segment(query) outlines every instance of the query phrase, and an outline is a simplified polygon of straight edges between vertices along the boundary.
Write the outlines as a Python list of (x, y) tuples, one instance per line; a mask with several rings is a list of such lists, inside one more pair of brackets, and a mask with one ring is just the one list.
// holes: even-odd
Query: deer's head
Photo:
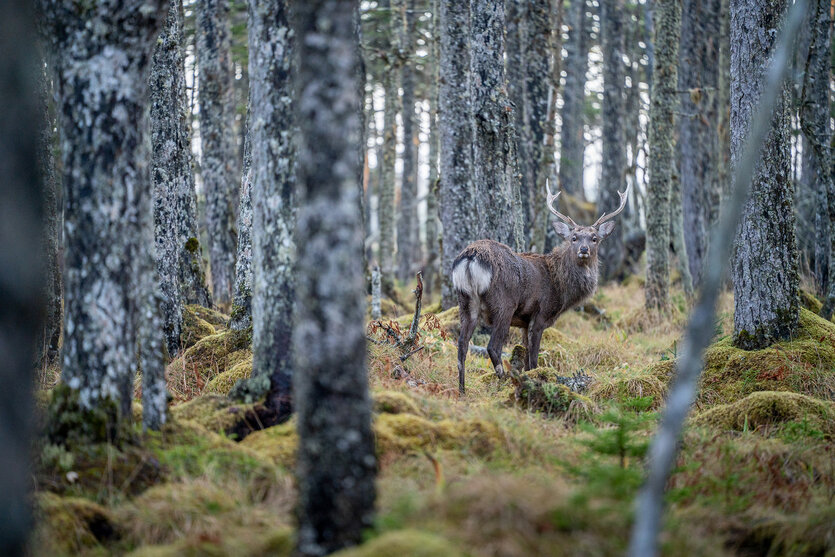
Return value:
[(577, 224), (569, 217), (556, 210), (553, 204), (561, 193), (552, 194), (546, 181), (548, 209), (561, 220), (553, 223), (554, 229), (569, 245), (568, 251), (572, 256), (573, 261), (579, 265), (584, 266), (596, 260), (599, 243), (610, 235), (615, 226), (614, 217), (622, 212), (626, 203), (630, 188), (630, 184), (624, 193), (618, 192), (620, 199), (620, 204), (616, 211), (608, 214), (604, 213), (592, 226), (582, 226)]

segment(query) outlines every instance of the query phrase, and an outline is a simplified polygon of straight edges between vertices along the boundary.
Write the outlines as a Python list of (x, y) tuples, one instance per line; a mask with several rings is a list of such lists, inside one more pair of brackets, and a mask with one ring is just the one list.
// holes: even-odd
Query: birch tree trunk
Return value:
[(470, 19), (468, 2), (459, 0), (440, 0), (440, 57), (439, 122), (441, 148), (440, 153), (440, 206), (443, 231), (442, 262), (442, 307), (446, 309), (457, 304), (457, 297), (452, 285), (452, 263), (465, 246), (475, 239), (478, 225), (472, 171), (472, 129), (470, 120), (469, 73), (469, 49)]
[[(604, 86), (601, 110), (602, 126), (602, 169), (597, 202), (598, 213), (611, 211), (618, 207), (619, 201), (618, 191), (625, 191), (625, 146), (622, 125), (624, 114), (624, 98), (623, 29), (622, 20), (624, 9), (624, 0), (600, 0), (600, 29)], [(604, 280), (611, 280), (620, 274), (624, 258), (623, 226), (616, 226), (613, 232), (599, 248), (599, 259), (601, 263), (601, 275)]]
[(0, 480), (0, 554), (17, 557), (33, 553), (27, 543), (32, 523), (32, 464), (34, 420), (32, 365), (38, 337), (43, 334), (42, 296), (45, 285), (41, 255), (44, 243), (42, 205), (46, 197), (41, 189), (46, 177), (38, 173), (45, 122), (40, 120), (38, 72), (35, 20), (31, 1), (13, 0), (3, 4), (3, 16), (0, 20), (0, 102), (6, 112), (0, 122), (0, 222), (0, 359), (0, 377), (3, 387), (0, 391), (0, 436), (3, 440), (2, 462), (3, 471)]
[(476, 204), (479, 220), (478, 237), (496, 240), (522, 252), (524, 248), (521, 217), (521, 203), (516, 163), (516, 132), (513, 122), (513, 108), (506, 95), (504, 69), (504, 5), (490, 0), (472, 0), (470, 4), (471, 23), (470, 44), (471, 57), (470, 64), (470, 94), (471, 102), (473, 179), (476, 191)]
[(677, 90), (678, 50), (681, 27), (681, 6), (678, 0), (655, 0), (655, 62), (649, 126), (649, 175), (647, 214), (647, 255), (646, 308), (665, 311), (669, 308), (670, 193), (673, 170), (675, 112), (678, 105)]
[(830, 73), (831, 21), (829, 4), (817, 0), (810, 11), (811, 24), (810, 29), (811, 41), (806, 62), (805, 78), (802, 89), (800, 109), (801, 125), (806, 141), (804, 146), (808, 146), (808, 173), (814, 181), (813, 186), (815, 193), (815, 257), (819, 291), (824, 297), (823, 316), (830, 318), (835, 308), (835, 286), (832, 274), (832, 266), (835, 259), (835, 243), (833, 239), (835, 224), (835, 193), (831, 171), (832, 164), (830, 146), (832, 138), (830, 123)]
[(424, 274), (425, 288), (427, 295), (433, 294), (438, 290), (440, 275), (439, 271), (440, 249), (438, 200), (439, 190), (439, 159), (438, 99), (439, 83), (439, 0), (433, 0), (432, 6), (431, 37), (429, 45), (429, 67), (431, 71), (429, 99), (429, 180), (427, 198), (426, 242), (427, 255)]
[(191, 163), (190, 118), (187, 112), (184, 58), (183, 9), (181, 0), (171, 0), (167, 16), (154, 50), (150, 81), (150, 106), (154, 219), (154, 241), (161, 302), (162, 325), (169, 354), (173, 356), (179, 352), (182, 323), (182, 308), (184, 303), (195, 303), (205, 306), (210, 306), (210, 297), (206, 286), (198, 234), (194, 178)]
[(230, 314), (230, 328), (234, 330), (242, 330), (252, 325), (252, 298), (253, 272), (252, 268), (253, 248), (252, 238), (253, 218), (252, 188), (253, 182), (252, 151), (251, 103), (251, 98), (247, 112), (244, 136), (244, 153), (243, 158), (237, 230), (237, 245), (234, 300)]
[[(379, 258), (381, 270), (381, 280), (383, 292), (387, 295), (392, 295), (394, 286), (395, 214), (395, 172), (397, 141), (396, 119), (398, 99), (397, 60), (392, 51), (395, 49), (395, 31), (393, 24), (388, 31), (389, 39), (387, 43), (386, 66), (384, 73), (383, 86), (385, 92), (382, 155), (382, 166), (378, 212), (379, 220)], [(390, 0), (381, 0), (381, 9), (386, 10), (391, 7)]]
[(360, 63), (353, 19), (354, 3), (335, 0), (313, 0), (296, 4), (297, 14), (294, 18), (299, 55), (297, 91), (299, 134), (298, 173), (299, 210), (297, 240), (301, 247), (297, 268), (297, 325), (293, 332), (295, 363), (294, 383), (298, 417), (298, 554), (323, 556), (361, 541), (363, 532), (373, 524), (375, 461), (366, 368), (365, 307), (365, 281), (362, 266), (362, 223), (357, 182), (360, 167), (361, 105), (357, 84)]
[[(797, 252), (794, 226), (793, 199), (790, 175), (788, 97), (788, 90), (784, 87), (773, 113), (772, 125), (761, 150), (761, 160), (754, 175), (751, 194), (745, 206), (742, 223), (737, 234), (733, 273), (735, 309), (734, 316), (734, 345), (747, 350), (763, 348), (778, 340), (789, 338), (796, 330), (799, 316)], [(734, 163), (740, 157), (750, 125), (751, 114), (760, 97), (764, 70), (772, 54), (780, 23), (786, 10), (786, 2), (782, 0), (767, 2), (763, 0), (731, 0), (731, 90), (731, 146)]]
[(152, 209), (151, 204), (147, 120), (149, 66), (160, 22), (163, 18), (162, 1), (135, 0), (127, 1), (104, 0), (81, 12), (71, 0), (47, 2), (46, 11), (58, 65), (65, 193), (65, 312), (62, 380), (77, 397), (82, 410), (113, 409), (117, 418), (130, 421), (136, 349), (136, 312), (142, 301), (137, 299), (133, 262), (152, 255), (140, 231)]
[(529, 33), (529, 0), (507, 0), (505, 4), (506, 13), (505, 22), (506, 37), (505, 46), (505, 68), (508, 98), (513, 104), (513, 122), (518, 135), (517, 150), (519, 162), (518, 166), (522, 176), (520, 187), (521, 192), (522, 212), (525, 218), (523, 223), (526, 246), (530, 245), (531, 229), (530, 217), (532, 208), (530, 204), (530, 191), (533, 186), (526, 182), (530, 159), (528, 140), (530, 136), (528, 121), (529, 101), (526, 81), (528, 57), (526, 51)]
[(226, 0), (201, 0), (197, 5), (197, 56), (199, 67), (200, 136), (202, 149), (201, 174), (206, 197), (206, 222), (208, 234), (213, 301), (224, 308), (232, 303), (235, 272), (235, 254), (237, 243), (235, 224), (235, 207), (238, 202), (237, 175), (238, 157), (235, 145), (235, 121), (233, 97), (233, 81), (228, 14), (229, 8)]
[(683, 0), (682, 10), (680, 68), (678, 89), (682, 91), (681, 112), (678, 128), (678, 172), (682, 193), (683, 231), (690, 271), (696, 287), (700, 284), (703, 260), (706, 256), (709, 230), (718, 215), (719, 198), (718, 189), (717, 103), (719, 38), (719, 0)]
[(294, 273), (295, 251), (295, 149), (292, 106), (293, 83), (294, 32), (291, 28), (288, 0), (249, 0), (249, 34), (251, 135), (253, 223), (252, 228), (253, 265), (252, 274), (253, 369), (251, 378), (235, 389), (240, 393), (245, 390), (249, 401), (255, 401), (267, 395), (266, 407), (274, 413), (271, 421), (277, 423), (286, 419), (292, 411), (292, 342), (295, 289)]
[(420, 262), (419, 223), (417, 215), (416, 148), (413, 141), (415, 137), (415, 84), (413, 55), (414, 25), (414, 0), (395, 0), (392, 6), (393, 12), (393, 19), (398, 30), (399, 38), (397, 42), (399, 65), (401, 72), (401, 85), (403, 90), (401, 119), (403, 126), (403, 140), (404, 146), (402, 158), (403, 170), (401, 185), (400, 205), (397, 222), (397, 230), (398, 278), (405, 281), (412, 277)]

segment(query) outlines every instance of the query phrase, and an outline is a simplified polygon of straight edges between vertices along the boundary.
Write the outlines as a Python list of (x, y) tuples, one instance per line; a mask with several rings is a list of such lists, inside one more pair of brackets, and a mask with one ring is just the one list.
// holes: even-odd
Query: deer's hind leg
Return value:
[(460, 330), (458, 342), (458, 363), (459, 385), (459, 394), (465, 394), (465, 362), (470, 341), (478, 321), (479, 301), (464, 293), (458, 292), (459, 308)]
[(492, 327), (492, 333), (487, 348), (488, 353), (497, 375), (500, 378), (505, 377), (505, 372), (501, 357), (502, 349), (506, 340), (508, 335), (512, 317), (512, 316), (498, 316), (493, 320)]

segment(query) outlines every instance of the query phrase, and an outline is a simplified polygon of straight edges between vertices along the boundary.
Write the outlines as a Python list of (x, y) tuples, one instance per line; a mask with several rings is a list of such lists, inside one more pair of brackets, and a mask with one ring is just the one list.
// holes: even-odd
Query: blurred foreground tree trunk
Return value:
[(45, 284), (41, 255), (43, 246), (42, 205), (44, 201), (41, 184), (49, 177), (39, 176), (39, 126), (46, 126), (39, 114), (38, 60), (32, 3), (25, 0), (4, 2), (0, 24), (0, 101), (6, 112), (0, 122), (0, 362), (0, 377), (3, 387), (0, 391), (0, 438), (4, 439), (0, 460), (3, 472), (0, 478), (0, 554), (12, 557), (27, 556), (26, 543), (32, 523), (31, 501), (32, 473), (31, 464), (34, 403), (32, 395), (32, 356), (35, 352), (38, 336), (42, 335), (42, 297)]
[(667, 311), (669, 304), (670, 192), (674, 169), (674, 134), (675, 112), (678, 106), (677, 90), (678, 48), (681, 29), (681, 6), (678, 0), (655, 0), (655, 65), (653, 72), (649, 130), (649, 178), (647, 208), (647, 257), (646, 308)]
[[(604, 86), (601, 110), (602, 126), (602, 169), (596, 209), (599, 214), (615, 210), (619, 204), (618, 191), (625, 191), (625, 148), (623, 128), (624, 114), (624, 103), (623, 92), (625, 88), (623, 54), (623, 24), (624, 0), (600, 0), (600, 28)], [(601, 244), (599, 251), (601, 266), (601, 279), (612, 280), (621, 273), (624, 259), (624, 244), (623, 225), (616, 227), (607, 240)]]
[(83, 411), (102, 411), (107, 417), (108, 435), (113, 436), (119, 420), (130, 421), (137, 345), (137, 320), (146, 318), (145, 277), (136, 275), (138, 269), (151, 270), (152, 248), (144, 227), (149, 226), (152, 206), (147, 110), (149, 99), (149, 68), (159, 26), (165, 15), (162, 0), (103, 1), (81, 12), (72, 0), (45, 0), (45, 13), (59, 74), (60, 116), (65, 193), (65, 313), (62, 380)]
[[(799, 316), (797, 251), (795, 235), (792, 187), (790, 172), (788, 93), (785, 85), (773, 113), (772, 125), (761, 150), (761, 160), (754, 175), (751, 194), (745, 205), (742, 223), (737, 234), (733, 270), (734, 292), (734, 344), (746, 350), (763, 348), (778, 340), (787, 339), (797, 330)], [(746, 0), (731, 0), (731, 59), (731, 143), (733, 161), (737, 161), (741, 155), (750, 124), (751, 114), (760, 97), (764, 71), (771, 56), (777, 35), (786, 10), (786, 1)]]
[(205, 282), (201, 249), (198, 239), (198, 233), (194, 178), (191, 163), (190, 117), (187, 113), (184, 56), (183, 8), (181, 0), (171, 0), (167, 17), (154, 49), (150, 81), (150, 110), (152, 153), (152, 166), (156, 265), (162, 299), (161, 304), (162, 322), (169, 354), (173, 357), (180, 351), (180, 337), (183, 321), (182, 311), (184, 302), (210, 306), (210, 298)]
[(238, 202), (237, 173), (238, 157), (235, 145), (235, 124), (234, 105), (232, 101), (234, 77), (230, 49), (229, 8), (227, 0), (200, 0), (197, 4), (197, 43), (196, 51), (199, 68), (199, 76), (200, 133), (202, 150), (201, 173), (206, 199), (206, 223), (208, 236), (213, 301), (222, 307), (226, 307), (233, 302), (233, 287), (235, 275), (235, 256), (237, 243), (235, 225), (235, 207)]
[(470, 120), (469, 71), (470, 10), (468, 2), (459, 0), (440, 0), (440, 87), (439, 91), (440, 169), (440, 207), (443, 232), (442, 259), (442, 307), (446, 309), (457, 304), (457, 296), (452, 285), (452, 263), (465, 246), (475, 239), (478, 222), (472, 172), (472, 129)]
[(297, 240), (300, 247), (297, 269), (297, 318), (293, 338), (295, 361), (294, 384), (298, 418), (298, 554), (320, 556), (360, 542), (366, 529), (372, 527), (375, 495), (374, 477), (376, 468), (366, 367), (365, 308), (365, 279), (362, 265), (363, 235), (358, 183), (360, 166), (361, 102), (358, 87), (360, 58), (353, 17), (354, 3), (335, 0), (314, 0), (296, 4), (294, 18), (299, 56), (296, 99), (299, 129), (298, 182), (299, 206)]

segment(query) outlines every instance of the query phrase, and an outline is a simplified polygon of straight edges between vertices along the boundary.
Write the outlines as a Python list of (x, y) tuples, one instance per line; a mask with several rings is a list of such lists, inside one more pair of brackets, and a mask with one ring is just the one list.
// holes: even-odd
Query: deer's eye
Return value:
[(577, 241), (577, 236), (575, 235), (573, 236), (572, 237), (572, 241), (575, 242)]
[(592, 237), (592, 242), (595, 243), (596, 243), (598, 239), (596, 238), (598, 237)]

